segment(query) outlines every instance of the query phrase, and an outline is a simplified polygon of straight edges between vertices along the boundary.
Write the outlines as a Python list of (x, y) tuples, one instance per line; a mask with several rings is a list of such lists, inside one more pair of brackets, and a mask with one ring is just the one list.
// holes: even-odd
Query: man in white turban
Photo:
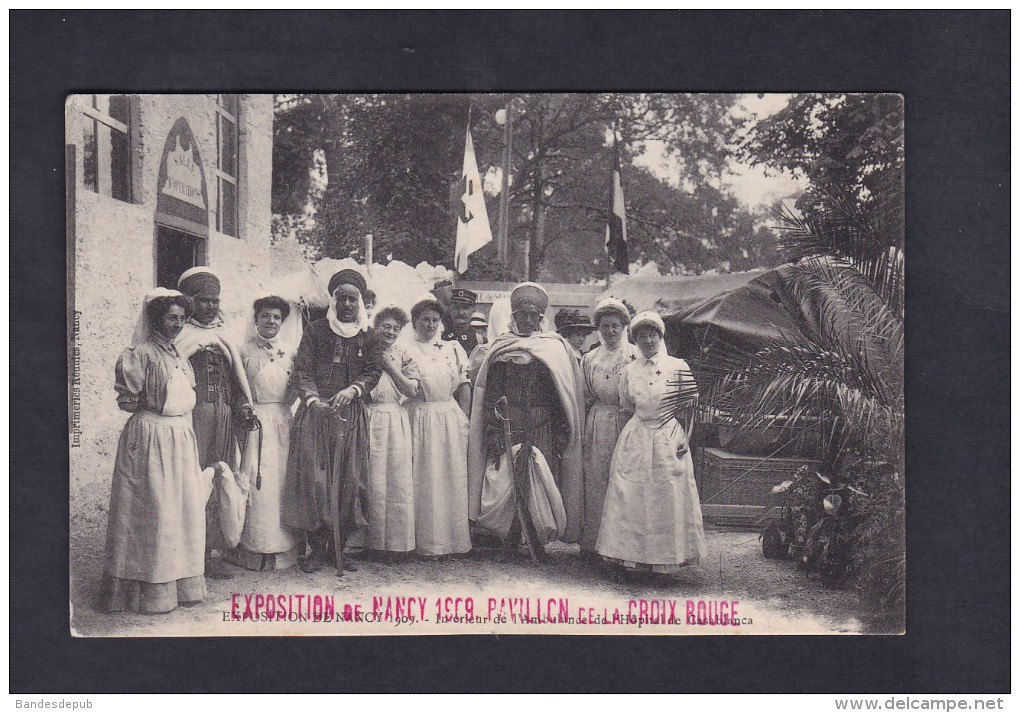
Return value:
[[(578, 541), (583, 513), (583, 481), (580, 450), (584, 420), (583, 381), (577, 361), (573, 358), (569, 344), (559, 335), (544, 328), (549, 296), (539, 284), (527, 282), (514, 287), (510, 299), (512, 317), (509, 330), (492, 343), (479, 370), (473, 393), (469, 450), (469, 516), (484, 528), (487, 517), (483, 503), (483, 486), (496, 486), (490, 479), (501, 477), (490, 465), (500, 463), (506, 449), (503, 425), (496, 413), (496, 405), (505, 397), (510, 423), (512, 445), (532, 446), (540, 452), (552, 475), (550, 501), (561, 501), (565, 519), (555, 537), (540, 537), (527, 507), (522, 508), (524, 523), (516, 515), (504, 540), (509, 550), (517, 550), (525, 527), (533, 543), (555, 538), (569, 543)], [(532, 458), (516, 457), (512, 476), (506, 468), (502, 472), (513, 478), (515, 492), (522, 502), (530, 502), (529, 483), (536, 480), (527, 473)], [(517, 452), (531, 453), (531, 447)]]

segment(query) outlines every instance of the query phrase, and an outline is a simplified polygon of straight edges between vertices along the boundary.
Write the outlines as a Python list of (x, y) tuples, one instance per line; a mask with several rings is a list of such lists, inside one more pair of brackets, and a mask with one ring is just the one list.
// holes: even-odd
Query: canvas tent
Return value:
[(629, 277), (614, 282), (600, 295), (599, 299), (611, 296), (623, 299), (638, 311), (657, 309), (664, 316), (688, 309), (706, 299), (729, 292), (762, 274), (764, 270), (755, 270), (747, 272), (682, 276)]
[(817, 311), (813, 304), (804, 304), (795, 294), (792, 268), (787, 266), (758, 273), (744, 283), (677, 310), (664, 318), (670, 346), (687, 355), (698, 353), (703, 354), (719, 341), (750, 351), (762, 348), (774, 341), (801, 341), (805, 328), (810, 329), (817, 325)]
[(687, 276), (638, 277), (621, 280), (605, 291), (600, 298), (612, 296), (624, 299), (637, 310), (655, 309), (663, 315), (666, 328), (666, 344), (670, 353), (687, 358), (699, 354), (716, 340), (721, 339), (744, 348), (763, 346), (772, 340), (784, 337), (797, 338), (805, 324), (811, 324), (813, 310), (808, 306), (802, 306), (793, 294), (792, 267), (785, 267), (736, 273)]

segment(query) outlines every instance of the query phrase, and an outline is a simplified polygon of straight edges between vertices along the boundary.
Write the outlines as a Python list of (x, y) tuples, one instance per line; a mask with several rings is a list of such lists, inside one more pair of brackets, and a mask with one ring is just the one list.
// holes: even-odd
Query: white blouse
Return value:
[(663, 396), (680, 380), (693, 381), (689, 367), (684, 360), (670, 356), (661, 347), (659, 352), (649, 359), (640, 354), (624, 368), (619, 386), (619, 395), (621, 407), (634, 411), (635, 417), (645, 421), (657, 421), (659, 417), (659, 407)]
[(257, 335), (243, 344), (240, 350), (241, 360), (256, 403), (285, 403), (288, 399), (288, 387), (296, 350), (290, 343), (280, 340), (269, 341)]
[(447, 401), (451, 399), (459, 386), (469, 382), (468, 372), (469, 360), (463, 348), (459, 343), (451, 341), (441, 341), (433, 343), (425, 343), (412, 338), (403, 345), (417, 369), (421, 393), (425, 401)]

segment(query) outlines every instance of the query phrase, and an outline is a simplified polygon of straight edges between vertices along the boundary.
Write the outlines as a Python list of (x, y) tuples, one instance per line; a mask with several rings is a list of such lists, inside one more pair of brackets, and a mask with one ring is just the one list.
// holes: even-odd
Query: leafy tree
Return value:
[(647, 261), (654, 261), (676, 273), (699, 273), (708, 269), (741, 270), (777, 265), (780, 259), (775, 234), (768, 226), (768, 215), (745, 210), (736, 199), (710, 183), (697, 184), (691, 192), (676, 190), (641, 167), (631, 166), (623, 170), (627, 179), (628, 227), (631, 243), (631, 257)]
[[(630, 236), (634, 236), (631, 259), (655, 260), (677, 270), (714, 268), (691, 254), (678, 261), (674, 244), (692, 231), (681, 222), (657, 222), (639, 219), (642, 212), (657, 212), (671, 220), (679, 215), (669, 204), (684, 202), (687, 197), (677, 186), (686, 183), (700, 188), (719, 180), (727, 159), (725, 147), (733, 127), (728, 112), (736, 98), (731, 95), (661, 94), (592, 94), (588, 95), (525, 95), (514, 99), (521, 121), (515, 144), (514, 187), (510, 199), (522, 208), (515, 226), (529, 248), (529, 276), (571, 280), (585, 274), (598, 278), (606, 274), (603, 240), (608, 202), (611, 135), (620, 141)], [(633, 160), (641, 155), (648, 140), (660, 141), (679, 169), (673, 183), (658, 182), (647, 170), (634, 166)], [(640, 244), (642, 235), (658, 239)]]
[[(736, 97), (728, 95), (600, 94), (523, 94), (517, 95), (299, 95), (278, 96), (274, 148), (274, 212), (285, 214), (303, 213), (310, 202), (316, 214), (312, 230), (298, 228), (299, 236), (326, 256), (358, 256), (365, 233), (373, 233), (377, 256), (392, 255), (407, 262), (451, 263), (465, 121), (471, 108), (473, 137), (481, 174), (496, 178), (501, 170), (503, 129), (494, 122), (495, 111), (509, 103), (514, 122), (509, 221), (511, 267), (497, 263), (495, 243), (472, 255), (467, 278), (482, 279), (524, 277), (569, 281), (605, 275), (604, 237), (612, 136), (620, 142), (633, 259), (651, 260), (680, 273), (729, 265), (730, 269), (772, 263), (770, 231), (716, 187), (725, 168), (733, 126), (729, 111)], [(678, 174), (666, 183), (633, 163), (650, 140), (657, 140), (673, 158)], [(317, 156), (321, 156), (326, 182), (324, 189), (308, 182)], [(487, 204), (494, 225), (499, 200), (490, 187)]]
[(291, 212), (302, 209), (299, 203), (304, 178), (312, 168), (317, 149), (325, 159), (326, 185), (319, 196), (311, 196), (316, 210), (315, 227), (303, 237), (327, 257), (359, 256), (365, 234), (373, 234), (376, 255), (391, 254), (413, 265), (423, 260), (436, 264), (446, 262), (454, 224), (450, 206), (450, 192), (462, 160), (464, 123), (470, 98), (460, 95), (306, 95), (278, 104), (276, 135), (286, 137), (274, 151), (274, 197), (281, 196), (274, 208)]
[(787, 170), (801, 173), (810, 181), (811, 191), (799, 206), (809, 219), (815, 212), (810, 203), (820, 198), (826, 199), (820, 206), (840, 202), (853, 210), (840, 210), (870, 224), (865, 232), (867, 240), (873, 244), (902, 249), (903, 241), (904, 118), (902, 96), (894, 94), (796, 94), (782, 110), (745, 128), (745, 138), (738, 147), (737, 156), (746, 162), (763, 166), (768, 170)]

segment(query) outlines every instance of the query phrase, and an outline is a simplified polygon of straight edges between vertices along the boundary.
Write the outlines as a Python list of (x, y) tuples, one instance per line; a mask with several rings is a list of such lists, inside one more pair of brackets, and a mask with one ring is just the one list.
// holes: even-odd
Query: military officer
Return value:
[(442, 339), (446, 341), (458, 341), (464, 349), (466, 354), (471, 354), (479, 342), (475, 331), (471, 326), (471, 317), (479, 296), (473, 291), (461, 288), (454, 288), (451, 295), (449, 308), (452, 325), (442, 335)]

